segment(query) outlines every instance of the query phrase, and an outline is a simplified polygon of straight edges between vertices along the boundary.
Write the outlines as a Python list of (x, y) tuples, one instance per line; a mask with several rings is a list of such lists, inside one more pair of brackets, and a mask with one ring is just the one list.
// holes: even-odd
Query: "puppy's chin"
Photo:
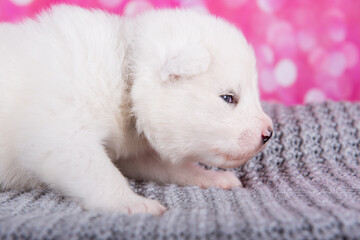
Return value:
[(266, 144), (262, 144), (254, 147), (255, 148), (250, 148), (243, 152), (233, 152), (225, 150), (218, 148), (210, 148), (204, 151), (194, 151), (190, 153), (184, 154), (179, 150), (175, 155), (177, 159), (169, 157), (163, 159), (173, 159), (172, 163), (181, 164), (188, 162), (197, 162), (210, 167), (229, 168), (240, 167), (238, 166), (244, 165), (247, 161), (251, 160), (254, 156), (260, 152), (265, 148)]
[(207, 154), (207, 157), (203, 156), (199, 162), (203, 164), (211, 167), (228, 168), (232, 168), (237, 167), (243, 165), (252, 158), (255, 154), (247, 154), (235, 155), (220, 153), (222, 154), (219, 153), (215, 154)]

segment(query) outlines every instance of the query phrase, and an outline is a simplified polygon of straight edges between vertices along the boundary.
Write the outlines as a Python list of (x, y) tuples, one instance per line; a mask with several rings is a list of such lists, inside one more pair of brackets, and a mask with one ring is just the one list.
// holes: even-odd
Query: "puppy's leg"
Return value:
[(138, 159), (132, 159), (126, 162), (120, 163), (120, 168), (126, 176), (141, 180), (148, 180), (163, 183), (174, 183), (182, 186), (189, 185), (196, 185), (205, 188), (212, 187), (210, 186), (219, 187), (225, 189), (229, 189), (233, 187), (243, 187), (240, 181), (232, 172), (220, 172), (211, 170), (207, 170), (191, 162), (184, 163), (178, 165), (169, 163), (153, 157), (154, 158), (148, 158), (144, 160)]
[(81, 202), (84, 207), (88, 209), (95, 209), (109, 211), (118, 211), (131, 214), (138, 213), (148, 213), (156, 215), (161, 215), (166, 209), (157, 201), (148, 199), (134, 193), (130, 188), (125, 178), (109, 159), (102, 145), (100, 140), (93, 137), (94, 134), (78, 133), (70, 135), (63, 132), (53, 137), (41, 135), (42, 139), (35, 139), (32, 144), (27, 144), (23, 147), (23, 151), (27, 154), (21, 159), (23, 167), (32, 172), (43, 182), (73, 198)]

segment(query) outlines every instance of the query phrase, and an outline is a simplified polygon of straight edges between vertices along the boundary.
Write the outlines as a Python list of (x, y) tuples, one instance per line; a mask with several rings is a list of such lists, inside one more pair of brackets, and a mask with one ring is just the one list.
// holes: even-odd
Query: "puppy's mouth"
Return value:
[[(216, 166), (215, 167), (227, 168), (231, 168), (240, 166), (244, 164), (257, 154), (263, 148), (259, 148), (261, 149), (251, 151), (246, 153), (236, 154), (227, 153), (223, 152), (218, 149), (214, 149), (211, 151), (214, 156), (218, 159), (216, 162), (214, 162)], [(213, 161), (209, 161), (211, 162), (204, 163), (213, 166)]]
[(221, 152), (220, 150), (216, 149), (215, 148), (212, 152), (217, 156), (219, 156), (223, 158), (227, 161), (234, 162), (232, 161), (236, 161), (236, 162), (240, 161), (245, 157), (241, 154), (237, 155), (233, 155), (228, 153)]
[(252, 158), (260, 151), (265, 147), (259, 147), (261, 148), (249, 149), (248, 151), (240, 153), (236, 153), (225, 151), (223, 151), (218, 148), (214, 148), (204, 152), (193, 155), (188, 155), (185, 159), (189, 162), (196, 162), (200, 163), (205, 166), (211, 167), (226, 168), (232, 168), (237, 167), (243, 165)]

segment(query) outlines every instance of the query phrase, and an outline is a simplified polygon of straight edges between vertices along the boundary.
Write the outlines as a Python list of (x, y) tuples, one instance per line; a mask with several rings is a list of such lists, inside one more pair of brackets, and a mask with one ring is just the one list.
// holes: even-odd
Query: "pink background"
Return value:
[(326, 99), (360, 101), (360, 62), (359, 58), (360, 38), (360, 1), (356, 0), (220, 0), (216, 1), (206, 0), (51, 0), (0, 0), (0, 21), (15, 22), (21, 21), (24, 17), (31, 16), (54, 3), (69, 3), (91, 8), (101, 8), (115, 13), (133, 16), (147, 9), (153, 8), (176, 7), (192, 8), (201, 12), (208, 12), (224, 18), (233, 23), (242, 30), (249, 41), (254, 47), (258, 58), (259, 80), (262, 98), (265, 100), (282, 102), (289, 105), (310, 102), (322, 101)]

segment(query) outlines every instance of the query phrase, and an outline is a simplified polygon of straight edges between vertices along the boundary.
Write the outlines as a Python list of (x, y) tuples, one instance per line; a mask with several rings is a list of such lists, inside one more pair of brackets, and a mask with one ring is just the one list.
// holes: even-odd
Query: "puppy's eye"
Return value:
[(230, 95), (231, 94), (227, 95), (221, 95), (220, 97), (226, 102), (232, 104), (236, 104), (237, 102), (234, 96), (235, 95)]

